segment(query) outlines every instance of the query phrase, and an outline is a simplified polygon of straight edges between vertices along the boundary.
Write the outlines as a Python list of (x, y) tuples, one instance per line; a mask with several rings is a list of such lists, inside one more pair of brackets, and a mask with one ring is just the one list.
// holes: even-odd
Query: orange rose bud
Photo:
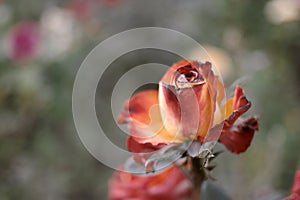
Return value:
[(259, 129), (258, 120), (254, 117), (244, 121), (236, 120), (251, 108), (251, 102), (247, 100), (244, 90), (237, 85), (234, 97), (225, 102), (225, 87), (217, 75), (213, 74), (211, 63), (201, 63), (194, 61), (188, 61), (184, 60), (174, 65), (168, 70), (159, 83), (159, 90), (149, 90), (138, 93), (131, 98), (124, 106), (119, 116), (118, 122), (121, 124), (128, 124), (129, 131), (131, 136), (128, 141), (129, 150), (133, 152), (141, 152), (142, 145), (147, 151), (155, 150), (164, 144), (175, 143), (181, 143), (192, 139), (197, 140), (201, 143), (212, 141), (218, 141), (224, 144), (227, 149), (234, 153), (238, 154), (245, 151), (250, 145), (255, 132)]
[(187, 139), (193, 139), (198, 136), (204, 138), (212, 125), (216, 103), (217, 86), (213, 72), (211, 69), (211, 63), (207, 62), (205, 63), (201, 63), (194, 61), (182, 61), (173, 66), (163, 77), (159, 84), (159, 100), (166, 129), (170, 132), (176, 132), (176, 134)]

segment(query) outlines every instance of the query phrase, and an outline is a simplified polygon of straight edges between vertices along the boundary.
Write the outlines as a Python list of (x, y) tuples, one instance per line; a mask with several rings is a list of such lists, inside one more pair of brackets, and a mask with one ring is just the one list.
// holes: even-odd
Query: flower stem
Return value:
[(203, 166), (203, 160), (200, 158), (194, 157), (196, 158), (191, 158), (192, 168), (192, 177), (194, 188), (192, 196), (192, 200), (200, 200), (201, 192), (201, 188), (202, 184), (205, 179), (205, 172)]
[(201, 187), (195, 187), (192, 194), (192, 198), (190, 199), (195, 200), (200, 200), (201, 192)]

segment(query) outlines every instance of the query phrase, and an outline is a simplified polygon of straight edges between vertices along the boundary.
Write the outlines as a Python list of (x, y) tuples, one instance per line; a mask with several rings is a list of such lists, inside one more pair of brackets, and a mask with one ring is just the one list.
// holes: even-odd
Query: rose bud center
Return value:
[(187, 66), (182, 67), (178, 69), (177, 68), (176, 74), (177, 74), (175, 78), (175, 83), (178, 88), (184, 88), (205, 83), (205, 81), (203, 77), (197, 69), (191, 67), (193, 66), (189, 65)]

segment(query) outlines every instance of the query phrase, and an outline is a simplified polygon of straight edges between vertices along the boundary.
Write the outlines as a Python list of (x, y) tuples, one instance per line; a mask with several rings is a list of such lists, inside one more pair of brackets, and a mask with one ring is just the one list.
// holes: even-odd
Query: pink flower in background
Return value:
[(40, 36), (39, 28), (37, 24), (33, 22), (20, 22), (12, 27), (9, 33), (9, 57), (15, 61), (16, 62), (28, 62), (36, 58), (37, 55), (41, 37)]
[(292, 189), (292, 194), (284, 200), (300, 200), (300, 170), (296, 172), (295, 178), (294, 185)]
[(191, 183), (182, 173), (177, 167), (173, 166), (162, 173), (152, 176), (137, 176), (123, 172), (119, 171), (115, 172), (109, 184), (110, 191), (109, 192), (109, 200), (124, 200), (128, 199), (141, 200), (178, 200), (190, 197), (193, 188)]

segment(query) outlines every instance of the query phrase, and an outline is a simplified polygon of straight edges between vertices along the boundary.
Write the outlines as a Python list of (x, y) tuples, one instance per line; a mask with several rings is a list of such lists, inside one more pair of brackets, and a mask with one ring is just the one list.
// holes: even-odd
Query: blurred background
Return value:
[[(71, 100), (73, 82), (80, 64), (89, 52), (100, 42), (112, 35), (131, 28), (150, 26), (165, 27), (179, 31), (192, 37), (204, 46), (217, 65), (229, 90), (231, 84), (236, 81), (244, 86), (248, 97), (254, 103), (250, 115), (260, 116), (261, 129), (255, 136), (251, 146), (247, 152), (238, 156), (225, 152), (217, 158), (217, 167), (213, 174), (218, 180), (211, 183), (223, 190), (232, 200), (249, 199), (280, 199), (290, 193), (295, 171), (300, 168), (300, 102), (300, 0), (246, 0), (242, 1), (234, 0), (205, 0), (199, 1), (159, 0), (155, 1), (139, 0), (28, 0), (24, 1), (12, 0), (0, 0), (0, 6), (0, 196), (0, 200), (53, 200), (92, 200), (107, 199), (108, 181), (113, 171), (100, 163), (89, 154), (80, 141), (72, 119)], [(97, 93), (97, 108), (99, 120), (113, 142), (125, 148), (125, 136), (117, 126), (109, 109), (111, 93), (113, 86), (121, 75), (137, 65), (152, 62), (170, 65), (181, 59), (171, 53), (154, 50), (140, 50), (124, 55), (114, 62), (100, 82)], [(196, 55), (198, 49), (189, 53)]]

